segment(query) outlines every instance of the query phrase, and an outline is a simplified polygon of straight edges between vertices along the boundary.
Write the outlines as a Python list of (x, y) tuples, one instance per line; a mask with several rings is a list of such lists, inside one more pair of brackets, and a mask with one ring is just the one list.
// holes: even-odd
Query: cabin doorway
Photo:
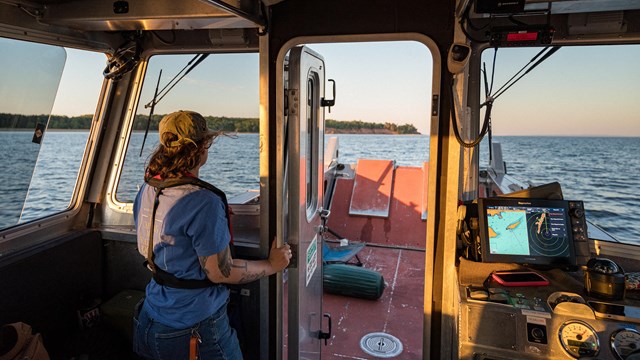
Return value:
[(288, 270), (286, 288), (287, 297), (285, 301), (287, 321), (285, 327), (287, 342), (287, 359), (320, 359), (321, 349), (321, 339), (330, 336), (330, 332), (323, 331), (322, 288), (322, 270), (321, 253), (324, 211), (323, 206), (323, 159), (324, 115), (322, 107), (324, 96), (324, 60), (319, 54), (306, 47), (296, 47), (290, 51), (287, 64), (289, 81), (287, 86), (288, 112), (285, 128), (285, 198), (288, 199), (287, 206), (288, 220), (285, 228), (287, 241), (295, 254)]
[[(319, 109), (324, 116), (324, 163), (317, 167), (325, 198), (321, 203), (326, 219), (316, 218), (323, 226), (321, 234), (307, 228), (306, 245), (298, 245), (296, 268), (289, 269), (284, 285), (284, 345), (287, 358), (332, 359), (384, 357), (421, 360), (423, 345), (424, 284), (429, 146), (433, 65), (430, 50), (423, 44), (413, 41), (381, 42), (310, 43), (292, 49), (285, 67), (285, 84), (298, 84), (299, 89), (307, 89), (305, 71), (294, 70), (292, 54), (306, 51), (324, 59), (323, 70), (326, 74), (325, 89), (319, 96), (336, 102)], [(304, 155), (309, 144), (291, 142), (294, 135), (307, 140), (310, 135), (302, 131), (306, 115), (293, 113), (292, 102), (308, 109), (310, 103), (306, 94), (299, 94), (299, 101), (291, 94), (294, 85), (285, 94), (284, 137), (288, 143), (289, 168), (285, 169), (288, 193), (284, 198), (289, 242), (302, 241), (302, 226), (315, 226), (309, 220), (308, 203), (310, 186), (303, 179), (311, 174), (304, 170), (311, 160)], [(340, 251), (352, 246), (361, 248), (355, 256), (335, 262), (327, 256), (328, 251)], [(318, 275), (322, 284), (307, 285), (305, 276), (310, 273), (308, 248), (316, 248), (312, 278)], [(341, 265), (338, 285), (329, 278), (335, 275), (333, 265)], [(372, 275), (370, 282), (362, 282), (359, 271)], [(384, 283), (377, 289), (377, 275)], [(349, 282), (350, 273), (357, 279)], [(315, 296), (323, 300), (319, 305)]]

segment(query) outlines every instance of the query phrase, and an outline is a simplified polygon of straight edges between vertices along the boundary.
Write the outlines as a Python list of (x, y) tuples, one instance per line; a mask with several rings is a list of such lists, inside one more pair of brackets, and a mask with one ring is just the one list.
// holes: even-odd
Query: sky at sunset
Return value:
[[(640, 136), (640, 67), (636, 65), (640, 55), (640, 45), (589, 48), (583, 47), (564, 47), (497, 99), (494, 104), (492, 122), (494, 135), (636, 136)], [(428, 133), (431, 94), (432, 58), (428, 49), (417, 41), (391, 43), (309, 44), (311, 48), (325, 57), (327, 79), (336, 79), (336, 105), (324, 115), (327, 119), (375, 122), (411, 123), (423, 134)], [(258, 56), (254, 54), (211, 56), (182, 81), (186, 83), (214, 84), (221, 89), (213, 99), (193, 98), (193, 106), (206, 115), (249, 117), (258, 117)], [(69, 116), (94, 113), (97, 99), (103, 79), (102, 74), (106, 60), (104, 54), (89, 54), (68, 48), (64, 75), (73, 71), (73, 76), (64, 76), (59, 86), (59, 94), (74, 93), (72, 97), (58, 96), (51, 112)], [(498, 54), (494, 79), (494, 90), (500, 87), (537, 53), (538, 49), (500, 49)], [(174, 103), (169, 95), (155, 113), (161, 113), (188, 106)], [(493, 49), (485, 52), (483, 58), (489, 71), (492, 67)], [(9, 99), (0, 100), (1, 112), (10, 112), (12, 105)], [(215, 66), (239, 71), (226, 71), (214, 73)], [(155, 83), (157, 69), (150, 67), (149, 71)], [(96, 91), (72, 91), (80, 86)]]

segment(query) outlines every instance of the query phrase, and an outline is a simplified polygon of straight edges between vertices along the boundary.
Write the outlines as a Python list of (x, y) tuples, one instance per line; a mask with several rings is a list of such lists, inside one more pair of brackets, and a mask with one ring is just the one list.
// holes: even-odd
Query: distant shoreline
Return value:
[[(421, 133), (407, 134), (401, 134), (382, 129), (354, 129), (350, 130), (340, 129), (325, 128), (325, 134), (330, 135), (339, 134), (362, 135), (422, 135)], [(76, 129), (54, 128), (48, 128), (45, 132), (87, 132), (91, 129)], [(0, 132), (4, 131), (9, 132), (31, 132), (35, 131), (34, 129), (24, 128), (0, 128)], [(250, 134), (260, 134), (258, 132), (225, 131), (227, 133)], [(142, 133), (146, 130), (135, 130), (134, 128), (133, 133)], [(156, 128), (148, 131), (157, 133)]]
[[(517, 135), (493, 135), (497, 138), (506, 137), (526, 137), (533, 138), (537, 137), (544, 138), (556, 137), (561, 138), (640, 138), (640, 136), (634, 135), (545, 135), (536, 134), (526, 135), (519, 134)], [(398, 136), (409, 135), (418, 135), (425, 136), (425, 134), (418, 133), (414, 134), (406, 134), (375, 132), (366, 132), (363, 130), (349, 132), (341, 129), (337, 129), (325, 128), (325, 135), (394, 135)], [(88, 132), (90, 129), (74, 129), (50, 128), (45, 132)], [(34, 132), (34, 128), (0, 128), (0, 132)], [(250, 134), (260, 134), (257, 132), (248, 132), (226, 131), (227, 133)], [(144, 133), (145, 130), (132, 130), (133, 133)], [(150, 130), (150, 132), (157, 133), (157, 129)]]
[[(70, 117), (62, 115), (28, 115), (4, 113), (0, 113), (0, 130), (15, 131), (33, 131), (39, 125), (49, 124), (48, 131), (66, 130), (71, 131), (79, 131), (88, 130), (92, 123), (93, 115), (74, 116)], [(400, 125), (388, 122), (382, 123), (369, 122), (358, 120), (340, 120), (326, 119), (324, 123), (327, 134), (386, 134), (390, 135), (409, 134), (420, 134), (413, 124)], [(209, 128), (227, 132), (244, 133), (259, 133), (259, 118), (246, 118), (218, 116), (205, 116)], [(146, 129), (157, 131), (158, 125), (164, 115), (158, 114), (151, 117), (141, 114), (137, 114), (134, 119), (133, 126), (133, 131)]]
[(325, 128), (325, 134), (329, 135), (338, 134), (366, 135), (423, 135), (419, 132), (407, 134), (402, 134), (385, 129), (345, 129)]

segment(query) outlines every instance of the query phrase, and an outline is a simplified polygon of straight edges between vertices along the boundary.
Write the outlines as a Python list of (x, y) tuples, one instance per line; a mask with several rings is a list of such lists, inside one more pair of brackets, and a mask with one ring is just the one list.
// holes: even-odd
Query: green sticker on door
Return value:
[(306, 285), (307, 287), (317, 267), (317, 239), (318, 235), (316, 234), (314, 238), (307, 248), (306, 255)]

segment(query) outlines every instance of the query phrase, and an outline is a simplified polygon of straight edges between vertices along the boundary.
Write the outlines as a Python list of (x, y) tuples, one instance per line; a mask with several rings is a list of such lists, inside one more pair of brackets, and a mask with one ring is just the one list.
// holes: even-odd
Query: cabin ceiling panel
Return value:
[[(88, 31), (158, 30), (240, 28), (257, 27), (253, 22), (233, 14), (207, 2), (199, 0), (167, 1), (155, 0), (119, 1), (86, 0), (74, 1), (50, 1), (39, 3), (33, 1), (23, 2), (33, 14), (39, 14), (38, 19), (41, 23), (58, 25)], [(257, 13), (256, 3), (252, 1), (233, 0), (224, 3), (230, 6), (252, 13)]]
[(452, 37), (453, 27), (453, 14), (455, 7), (455, 1), (391, 1), (375, 0), (371, 1), (355, 0), (350, 1), (330, 0), (316, 2), (306, 1), (285, 1), (272, 7), (271, 29), (272, 41), (280, 41), (284, 43), (294, 37), (309, 36), (351, 35), (372, 34), (386, 34), (416, 32), (446, 42)]
[(493, 16), (504, 17), (512, 15), (534, 15), (532, 14), (544, 15), (549, 13), (553, 15), (566, 14), (582, 14), (604, 12), (627, 11), (640, 9), (640, 1), (636, 0), (548, 0), (526, 0), (520, 3), (520, 7), (513, 5), (518, 3), (517, 1), (503, 0), (469, 0), (463, 1), (464, 7), (460, 6), (458, 8), (459, 15), (463, 9), (470, 4), (472, 9), (470, 16), (476, 18)]
[(271, 28), (275, 33), (290, 34), (290, 37), (303, 36), (328, 35), (357, 34), (370, 33), (374, 31), (379, 33), (394, 32), (395, 28), (395, 20), (392, 15), (396, 12), (393, 2), (382, 2), (378, 4), (372, 4), (357, 6), (353, 6), (353, 2), (347, 2), (336, 4), (331, 1), (327, 1), (315, 4), (311, 2), (297, 1), (287, 1), (273, 7), (272, 14), (272, 24)]
[(84, 32), (75, 30), (65, 26), (57, 26), (40, 22), (32, 11), (32, 8), (28, 9), (21, 8), (14, 4), (2, 1), (0, 1), (0, 36), (16, 39), (38, 42), (70, 47), (87, 49), (105, 52), (110, 50), (112, 41), (117, 40), (117, 35), (106, 33), (99, 34), (91, 32)]
[(142, 44), (143, 49), (141, 57), (146, 58), (149, 54), (166, 53), (172, 53), (217, 52), (258, 52), (259, 40), (256, 29), (210, 29), (208, 30), (176, 31), (155, 31), (152, 33), (146, 32)]
[[(535, 26), (550, 25), (554, 30), (552, 43), (557, 45), (582, 44), (602, 44), (603, 42), (634, 43), (640, 42), (640, 22), (638, 18), (639, 10), (627, 10), (623, 11), (617, 11), (586, 13), (559, 14), (548, 16), (536, 16), (531, 14), (517, 17), (519, 23)], [(474, 30), (471, 26), (466, 26), (468, 31), (477, 44), (489, 44), (492, 29), (509, 28), (516, 28), (520, 25), (515, 25), (511, 19), (506, 17), (491, 17), (493, 18), (473, 19), (472, 22), (478, 30)], [(535, 44), (522, 46), (538, 46)], [(523, 24), (520, 28), (526, 28)]]
[(539, 0), (527, 0), (525, 3), (525, 11), (546, 10), (550, 6), (552, 14), (585, 13), (583, 12), (601, 12), (627, 10), (635, 10), (640, 9), (640, 1), (634, 0), (556, 0), (549, 1)]

